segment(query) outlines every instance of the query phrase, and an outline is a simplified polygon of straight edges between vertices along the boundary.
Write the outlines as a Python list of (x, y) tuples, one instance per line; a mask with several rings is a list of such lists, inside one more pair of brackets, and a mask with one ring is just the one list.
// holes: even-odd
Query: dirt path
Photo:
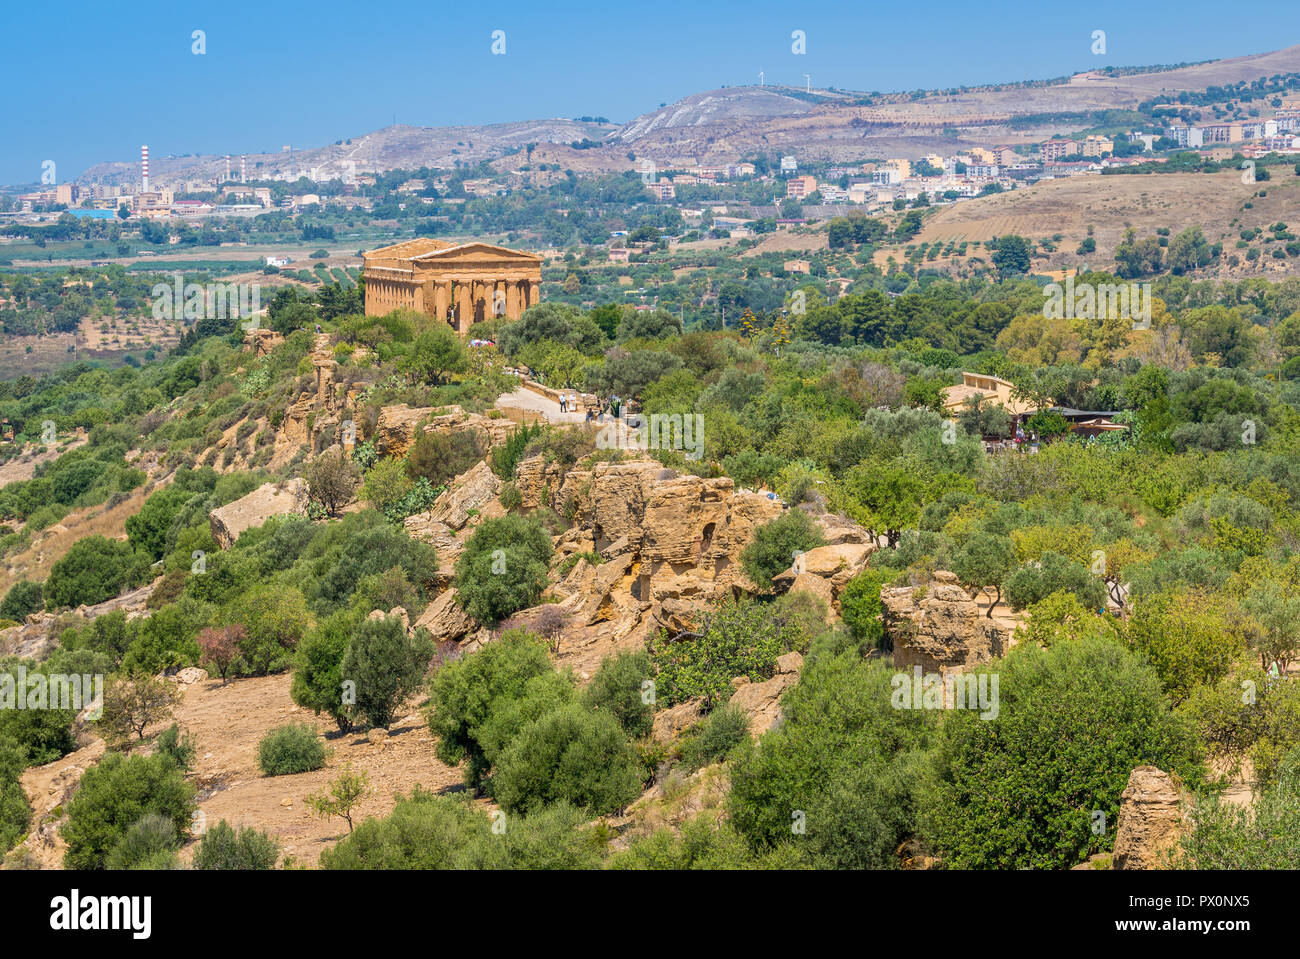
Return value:
[(562, 412), (558, 402), (520, 386), (512, 392), (499, 397), (495, 405), (499, 408), (519, 409), (540, 414), (547, 422), (558, 423), (576, 423), (580, 424), (585, 422), (585, 412)]

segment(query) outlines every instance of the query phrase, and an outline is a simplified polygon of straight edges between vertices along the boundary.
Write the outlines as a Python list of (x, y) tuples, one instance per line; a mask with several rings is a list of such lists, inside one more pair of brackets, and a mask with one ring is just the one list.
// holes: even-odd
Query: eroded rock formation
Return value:
[(937, 571), (928, 585), (919, 587), (892, 587), (882, 590), (884, 628), (894, 644), (894, 665), (901, 669), (919, 665), (927, 672), (974, 666), (1003, 655), (1007, 649), (1014, 625), (1001, 620), (988, 618), (960, 585), (952, 572)]
[(1118, 816), (1112, 869), (1157, 869), (1167, 866), (1166, 857), (1176, 844), (1183, 830), (1182, 802), (1178, 788), (1169, 774), (1151, 764), (1134, 768), (1122, 794)]

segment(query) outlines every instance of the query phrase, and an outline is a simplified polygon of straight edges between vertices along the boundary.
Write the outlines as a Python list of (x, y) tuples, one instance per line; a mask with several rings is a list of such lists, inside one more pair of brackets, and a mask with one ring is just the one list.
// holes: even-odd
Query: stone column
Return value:
[(540, 302), (540, 279), (529, 279), (529, 292), (528, 305), (533, 305)]
[(470, 323), (477, 322), (480, 317), (480, 304), (483, 304), (482, 313), (485, 319), (490, 313), (490, 306), (486, 304), (490, 296), (488, 283), (476, 279), (473, 283), (473, 307), (470, 316)]
[(508, 319), (513, 320), (518, 319), (520, 315), (519, 301), (520, 297), (519, 283), (516, 280), (512, 279), (506, 281), (505, 285), (506, 289), (506, 315)]
[(434, 289), (433, 303), (434, 309), (434, 314), (439, 321), (446, 322), (447, 316), (447, 311), (450, 300), (450, 284), (443, 281), (436, 281)]
[(457, 301), (459, 306), (456, 319), (456, 330), (463, 333), (473, 321), (473, 284), (471, 280), (462, 279), (457, 282), (458, 292)]

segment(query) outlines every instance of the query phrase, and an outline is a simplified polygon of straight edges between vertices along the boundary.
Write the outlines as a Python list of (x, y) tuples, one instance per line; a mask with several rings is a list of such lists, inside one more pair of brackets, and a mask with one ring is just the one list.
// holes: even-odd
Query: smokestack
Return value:
[(149, 193), (149, 149), (147, 145), (142, 145), (141, 149), (142, 193)]
[(229, 182), (231, 178), (231, 157), (228, 155), (225, 156), (225, 177), (223, 182)]
[(246, 155), (241, 155), (240, 162), (240, 183), (247, 183), (246, 174)]

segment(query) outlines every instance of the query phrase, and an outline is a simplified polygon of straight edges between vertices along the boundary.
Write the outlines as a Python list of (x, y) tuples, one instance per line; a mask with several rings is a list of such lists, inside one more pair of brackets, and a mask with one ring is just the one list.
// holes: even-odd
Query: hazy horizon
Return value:
[[(36, 183), (45, 160), (54, 160), (62, 183), (99, 161), (134, 161), (143, 142), (155, 156), (276, 152), (285, 144), (308, 150), (397, 123), (419, 126), (477, 125), (557, 117), (602, 116), (619, 123), (702, 90), (755, 84), (762, 69), (768, 83), (801, 86), (809, 73), (814, 87), (890, 91), (1051, 78), (1092, 68), (1191, 62), (1261, 53), (1291, 45), (1288, 29), (1300, 25), (1300, 9), (1278, 9), (1264, 19), (1225, 19), (1221, 5), (1197, 2), (1180, 6), (1176, 23), (1158, 12), (1109, 1), (1063, 16), (1022, 0), (992, 4), (973, 15), (968, 5), (942, 0), (927, 6), (923, 22), (906, 10), (896, 16), (836, 2), (803, 11), (772, 3), (695, 5), (672, 0), (649, 8), (606, 8), (587, 3), (535, 5), (507, 1), (488, 8), (437, 10), (424, 5), (390, 6), (372, 20), (364, 7), (326, 1), (305, 12), (270, 6), (249, 14), (208, 3), (177, 11), (150, 0), (120, 10), (73, 2), (62, 34), (53, 33), (47, 10), (30, 4), (10, 11), (11, 36), (35, 40), (17, 45), (0, 64), (0, 78), (16, 96), (0, 160), (0, 184)], [(1091, 34), (1106, 30), (1107, 54), (1091, 54)], [(806, 36), (806, 54), (793, 54), (791, 35), (797, 29)], [(493, 55), (493, 31), (505, 33), (505, 55)], [(192, 52), (200, 29), (205, 53)]]

